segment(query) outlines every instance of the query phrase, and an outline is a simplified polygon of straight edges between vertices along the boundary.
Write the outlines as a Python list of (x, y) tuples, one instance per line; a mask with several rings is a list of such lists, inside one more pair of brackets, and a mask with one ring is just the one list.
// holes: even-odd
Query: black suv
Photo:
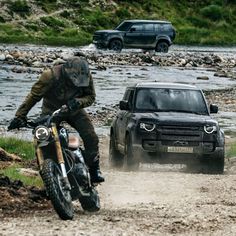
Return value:
[(124, 48), (136, 48), (150, 50), (148, 49), (153, 49), (159, 52), (168, 52), (168, 49), (175, 37), (175, 30), (170, 22), (166, 21), (142, 20), (125, 20), (113, 30), (100, 30), (95, 32), (93, 38), (93, 43), (99, 48), (108, 48), (108, 49), (120, 52)]
[(211, 117), (209, 113), (218, 113), (218, 107), (212, 104), (208, 107), (203, 93), (199, 88), (190, 85), (170, 83), (141, 83), (127, 88), (122, 101), (119, 102), (120, 110), (117, 115), (112, 124), (110, 132), (110, 162), (113, 167), (124, 167), (134, 169), (138, 168), (140, 162), (175, 163), (186, 164), (192, 167), (200, 167), (200, 171), (204, 173), (223, 173), (224, 167), (224, 133), (220, 128), (216, 120)]

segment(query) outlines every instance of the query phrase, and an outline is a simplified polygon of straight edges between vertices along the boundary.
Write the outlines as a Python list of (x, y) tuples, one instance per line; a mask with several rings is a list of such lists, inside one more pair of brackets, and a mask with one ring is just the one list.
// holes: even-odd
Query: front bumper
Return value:
[(94, 36), (93, 39), (93, 44), (96, 45), (97, 48), (108, 48), (109, 44), (109, 42), (107, 38), (102, 37), (98, 36)]
[(166, 146), (161, 144), (161, 141), (153, 141), (151, 142), (145, 142), (145, 145), (139, 144), (133, 144), (134, 156), (139, 157), (139, 161), (144, 163), (147, 162), (155, 162), (165, 164), (172, 163), (179, 164), (183, 164), (198, 161), (204, 159), (221, 159), (224, 155), (224, 147), (214, 147), (214, 150), (210, 151), (206, 147), (202, 142), (199, 146), (189, 147), (191, 146), (186, 147), (180, 146)]

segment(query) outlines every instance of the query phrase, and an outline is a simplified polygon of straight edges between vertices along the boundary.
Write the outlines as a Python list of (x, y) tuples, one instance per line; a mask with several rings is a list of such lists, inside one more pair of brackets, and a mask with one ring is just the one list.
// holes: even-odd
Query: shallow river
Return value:
[[(122, 97), (127, 86), (144, 81), (149, 82), (155, 81), (162, 82), (172, 82), (194, 84), (205, 90), (206, 89), (222, 89), (236, 86), (236, 82), (227, 78), (214, 77), (214, 71), (202, 68), (186, 69), (170, 67), (150, 66), (111, 66), (104, 70), (98, 70), (94, 67), (91, 67), (91, 71), (94, 78), (97, 96), (96, 103), (88, 109), (92, 111), (101, 109), (104, 107), (108, 108), (113, 105), (117, 104)], [(0, 123), (1, 127), (5, 127), (9, 120), (14, 117), (15, 111), (29, 91), (32, 85), (37, 79), (39, 75), (39, 70), (35, 68), (33, 73), (15, 73), (11, 70), (15, 65), (0, 64)], [(231, 55), (232, 53), (236, 53), (236, 48), (218, 48), (180, 47), (176, 46), (171, 49), (173, 51), (181, 51), (186, 52), (187, 48), (189, 51), (214, 52), (218, 54)], [(232, 124), (236, 123), (236, 115), (233, 113), (220, 113), (217, 116), (224, 129), (232, 129)], [(73, 48), (51, 48), (32, 46), (21, 46), (18, 48), (24, 48), (29, 47), (30, 50), (51, 51), (73, 51)], [(34, 117), (39, 113), (41, 104), (39, 103), (32, 110), (29, 115)], [(200, 76), (208, 76), (210, 80), (196, 80)], [(82, 50), (92, 50), (91, 46), (82, 48)], [(6, 50), (15, 46), (5, 46)], [(236, 128), (234, 125), (233, 128), (236, 132)], [(105, 52), (105, 54), (110, 52)]]

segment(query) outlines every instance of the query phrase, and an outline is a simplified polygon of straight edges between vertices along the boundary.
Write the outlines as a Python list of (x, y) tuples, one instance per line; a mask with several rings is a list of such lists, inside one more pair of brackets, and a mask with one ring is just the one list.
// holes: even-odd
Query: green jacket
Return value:
[[(38, 80), (32, 87), (30, 92), (25, 99), (18, 109), (16, 113), (16, 117), (26, 117), (31, 108), (38, 102), (43, 98), (42, 111), (43, 114), (50, 114), (54, 111), (60, 108), (61, 106), (66, 104), (70, 99), (74, 98), (79, 101), (79, 109), (81, 109), (90, 106), (94, 102), (96, 96), (92, 77), (90, 74), (90, 81), (88, 87), (82, 87), (78, 88), (67, 82), (66, 79), (62, 77), (61, 72), (61, 65), (58, 66), (56, 66), (49, 70), (45, 70), (42, 74)], [(73, 114), (77, 113), (75, 111)]]

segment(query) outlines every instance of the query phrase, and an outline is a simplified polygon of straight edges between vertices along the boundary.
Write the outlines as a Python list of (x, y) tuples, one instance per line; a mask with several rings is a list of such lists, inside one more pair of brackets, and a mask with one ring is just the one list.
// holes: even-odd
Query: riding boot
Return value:
[(99, 163), (99, 159), (95, 161), (95, 163), (94, 161), (90, 167), (89, 165), (89, 170), (91, 178), (91, 182), (94, 183), (100, 183), (105, 181), (104, 177), (103, 177), (101, 172), (100, 169)]

